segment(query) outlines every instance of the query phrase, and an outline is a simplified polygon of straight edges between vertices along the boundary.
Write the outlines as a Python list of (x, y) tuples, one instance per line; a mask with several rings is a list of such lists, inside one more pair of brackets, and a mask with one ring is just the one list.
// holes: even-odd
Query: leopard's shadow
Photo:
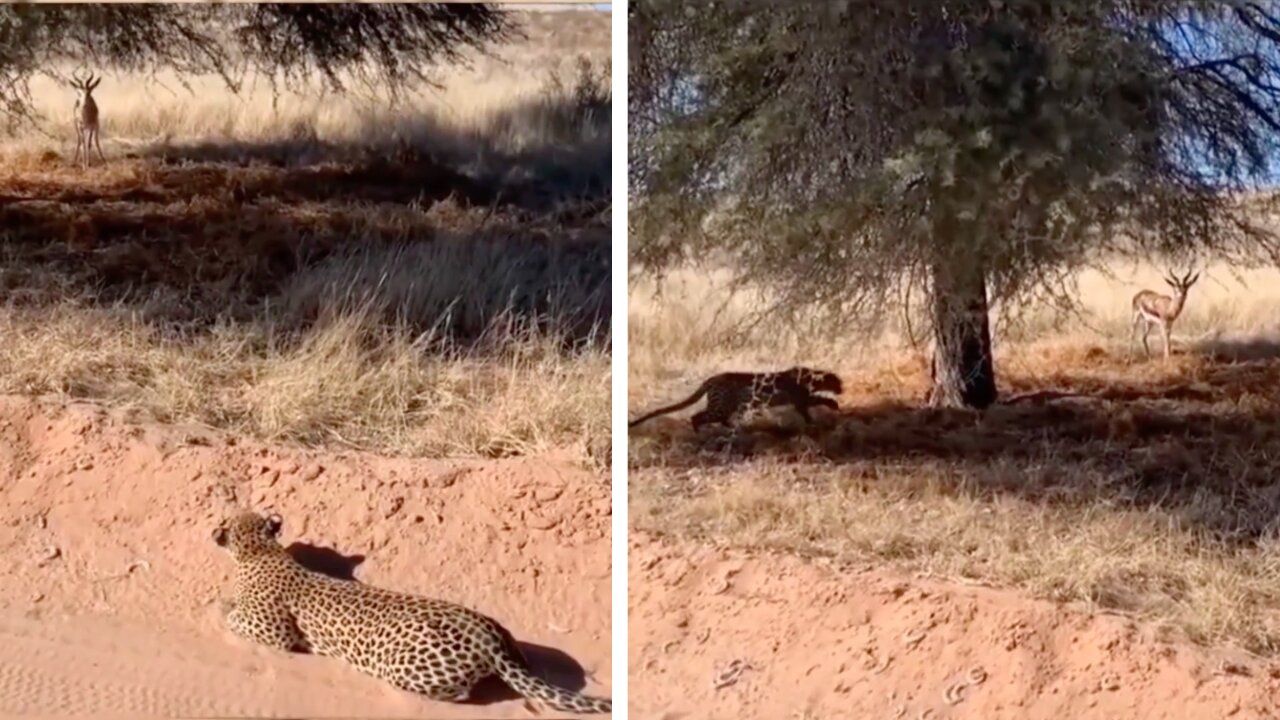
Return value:
[[(536, 675), (556, 686), (574, 691), (580, 691), (586, 686), (585, 671), (581, 665), (567, 654), (554, 648), (517, 640), (517, 644)], [(347, 555), (334, 549), (295, 541), (286, 548), (286, 552), (300, 564), (311, 570), (337, 579), (358, 582), (354, 574), (357, 567), (366, 560), (366, 556), (357, 554)], [(474, 688), (469, 703), (483, 705), (519, 699), (518, 695), (495, 676), (484, 679)]]
[(355, 581), (354, 571), (367, 557), (363, 555), (345, 555), (333, 549), (307, 543), (295, 542), (286, 547), (286, 552), (301, 565), (313, 571), (342, 580)]

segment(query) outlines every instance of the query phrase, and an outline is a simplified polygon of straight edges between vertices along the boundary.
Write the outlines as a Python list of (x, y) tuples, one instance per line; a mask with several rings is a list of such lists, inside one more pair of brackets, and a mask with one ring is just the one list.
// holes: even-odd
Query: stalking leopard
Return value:
[(629, 427), (633, 427), (652, 418), (680, 410), (696, 403), (705, 394), (707, 398), (706, 409), (692, 416), (691, 421), (695, 432), (707, 424), (733, 425), (747, 412), (775, 406), (792, 405), (807, 423), (812, 421), (808, 408), (821, 405), (837, 411), (839, 407), (835, 400), (817, 394), (823, 392), (839, 395), (842, 391), (842, 382), (838, 375), (824, 371), (801, 367), (794, 367), (785, 371), (772, 373), (723, 373), (710, 377), (688, 398), (678, 403), (655, 410), (629, 423)]
[(558, 688), (533, 675), (511, 634), (494, 620), (459, 605), (332, 578), (302, 567), (276, 540), (282, 524), (280, 517), (245, 513), (224, 521), (213, 532), (213, 540), (231, 554), (236, 564), (234, 594), (224, 618), (232, 631), (244, 638), (283, 650), (300, 649), (345, 660), (361, 671), (436, 700), (465, 702), (477, 681), (494, 673), (524, 698), (563, 712), (611, 712), (611, 701)]

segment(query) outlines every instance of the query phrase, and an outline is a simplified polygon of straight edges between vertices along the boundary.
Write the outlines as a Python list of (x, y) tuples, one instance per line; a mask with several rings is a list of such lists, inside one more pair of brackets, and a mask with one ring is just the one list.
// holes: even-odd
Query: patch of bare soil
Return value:
[(912, 720), (952, 718), (1042, 720), (1061, 718), (1274, 718), (1280, 716), (1280, 665), (1235, 650), (1212, 650), (1156, 640), (1153, 631), (1122, 617), (1096, 614), (1026, 598), (1021, 594), (781, 556), (763, 556), (662, 540), (632, 531), (629, 558), (630, 709), (632, 718), (901, 718)]
[(8, 397), (0, 402), (0, 714), (80, 714), (130, 716), (525, 717), (522, 701), (496, 681), (467, 706), (438, 703), (396, 690), (334, 659), (271, 651), (237, 639), (222, 627), (216, 601), (228, 593), (233, 563), (211, 539), (216, 521), (241, 506), (278, 512), (285, 518), (282, 539), (302, 562), (333, 574), (351, 574), (361, 582), (459, 602), (497, 618), (522, 642), (534, 670), (557, 684), (607, 696), (610, 673), (610, 500), (608, 480), (554, 456), (491, 462), (393, 459), (355, 452), (327, 452), (261, 445), (199, 428), (165, 428), (135, 424), (122, 413)]

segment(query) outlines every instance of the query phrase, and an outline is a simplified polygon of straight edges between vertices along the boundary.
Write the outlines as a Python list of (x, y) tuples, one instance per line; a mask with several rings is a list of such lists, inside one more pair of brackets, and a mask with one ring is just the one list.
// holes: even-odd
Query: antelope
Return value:
[[(1148, 338), (1152, 324), (1160, 327), (1164, 341), (1164, 358), (1170, 358), (1170, 332), (1172, 324), (1179, 316), (1184, 306), (1189, 289), (1199, 279), (1199, 272), (1192, 276), (1189, 270), (1183, 277), (1178, 278), (1171, 272), (1163, 279), (1174, 289), (1174, 297), (1162, 295), (1150, 290), (1142, 290), (1132, 298), (1133, 320), (1133, 335), (1136, 336), (1139, 326), (1143, 326), (1142, 340), (1145, 353), (1150, 357)], [(1131, 347), (1134, 339), (1131, 335)]]
[(101, 81), (101, 75), (96, 80), (91, 72), (86, 80), (73, 75), (72, 86), (80, 91), (75, 103), (75, 125), (77, 136), (77, 143), (75, 161), (80, 161), (82, 147), (84, 152), (84, 167), (88, 166), (90, 147), (96, 147), (100, 160), (105, 161), (100, 144), (100, 128), (98, 107), (91, 94)]

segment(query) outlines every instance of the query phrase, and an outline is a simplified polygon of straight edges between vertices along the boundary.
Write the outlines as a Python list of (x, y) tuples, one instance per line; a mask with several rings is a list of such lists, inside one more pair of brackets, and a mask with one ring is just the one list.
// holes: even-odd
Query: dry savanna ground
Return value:
[(755, 295), (727, 293), (723, 270), (682, 270), (662, 285), (634, 280), (628, 314), (631, 416), (685, 396), (706, 376), (724, 370), (778, 369), (797, 363), (834, 370), (846, 380), (840, 410), (806, 429), (792, 412), (766, 417), (739, 432), (692, 435), (685, 412), (631, 430), (629, 456), (630, 554), (629, 657), (633, 716), (676, 718), (683, 711), (718, 718), (792, 718), (934, 717), (1020, 720), (1207, 717), (1274, 718), (1280, 711), (1280, 451), (1280, 330), (1274, 321), (1280, 276), (1273, 270), (1238, 272), (1213, 264), (1205, 271), (1174, 331), (1175, 355), (1168, 363), (1130, 353), (1128, 300), (1141, 287), (1161, 288), (1158, 270), (1119, 262), (1076, 276), (1083, 313), (1063, 317), (1048, 307), (996, 308), (996, 367), (1006, 402), (980, 413), (923, 408), (928, 368), (900, 322), (873, 338), (808, 316), (791, 325), (754, 321)]
[(1048, 391), (1068, 396), (1034, 395), (978, 413), (924, 409), (928, 364), (895, 333), (871, 340), (835, 327), (750, 325), (751, 297), (726, 295), (718, 272), (680, 272), (660, 287), (634, 280), (629, 309), (629, 384), (631, 414), (687, 396), (705, 376), (721, 371), (782, 368), (797, 363), (838, 371), (847, 381), (840, 412), (807, 431), (788, 413), (764, 423), (766, 430), (696, 439), (684, 412), (631, 430), (629, 483), (632, 526), (672, 543), (690, 542), (781, 552), (1027, 591), (1040, 598), (1131, 616), (1163, 636), (1212, 645), (1235, 645), (1266, 656), (1280, 653), (1280, 323), (1280, 272), (1209, 266), (1191, 293), (1184, 315), (1174, 327), (1174, 357), (1168, 362), (1130, 353), (1128, 300), (1141, 286), (1161, 290), (1160, 268), (1114, 263), (1107, 272), (1087, 271), (1077, 277), (1083, 314), (1064, 318), (1045, 308), (1032, 308), (1018, 325), (997, 324), (997, 373), (1004, 397)]
[(49, 394), (129, 407), (159, 421), (202, 423), (266, 439), (334, 444), (401, 454), (501, 457), (570, 446), (592, 465), (607, 461), (609, 389), (608, 318), (610, 166), (609, 15), (595, 12), (521, 13), (527, 38), (472, 57), (470, 67), (441, 69), (441, 87), (412, 95), (398, 106), (366, 88), (335, 96), (317, 86), (275, 96), (264, 82), (251, 82), (236, 96), (214, 78), (106, 74), (97, 92), (107, 163), (73, 167), (72, 90), (52, 78), (36, 77), (32, 90), (46, 122), (0, 142), (0, 323), (0, 393)]
[(610, 118), (610, 16), (595, 11), (521, 14), (528, 38), (474, 57), (471, 68), (441, 69), (440, 86), (392, 105), (376, 90), (336, 96), (313, 86), (275, 96), (260, 82), (235, 95), (210, 78), (143, 77), (106, 71), (96, 92), (106, 163), (73, 164), (72, 90), (46, 77), (32, 85), (44, 122), (0, 143), (0, 588), (0, 715), (291, 717), (521, 717), (522, 700), (499, 682), (477, 689), (470, 704), (446, 704), (399, 692), (335, 659), (277, 652), (231, 636), (218, 610), (230, 591), (233, 562), (210, 538), (218, 521), (245, 508), (283, 515), (282, 541), (300, 563), (345, 579), (460, 603), (497, 619), (522, 644), (533, 671), (561, 686), (609, 696)]

